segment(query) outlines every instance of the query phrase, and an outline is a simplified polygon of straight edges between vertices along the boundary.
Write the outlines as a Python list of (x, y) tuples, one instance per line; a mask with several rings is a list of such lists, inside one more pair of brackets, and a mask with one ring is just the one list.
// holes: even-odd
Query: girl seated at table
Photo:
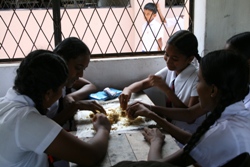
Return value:
[(65, 128), (69, 130), (74, 129), (73, 124), (73, 117), (78, 109), (83, 110), (90, 110), (96, 113), (96, 109), (102, 113), (106, 114), (106, 113), (102, 106), (97, 103), (97, 102), (89, 100), (85, 100), (88, 98), (89, 94), (97, 91), (97, 88), (89, 81), (83, 78), (83, 74), (84, 70), (88, 67), (90, 60), (90, 56), (91, 54), (89, 49), (85, 43), (79, 39), (75, 37), (68, 37), (58, 44), (54, 50), (54, 54), (55, 53), (62, 57), (65, 61), (68, 67), (69, 73), (67, 81), (65, 86), (63, 89), (63, 96), (54, 104), (49, 109), (47, 116), (51, 118), (59, 124), (62, 125), (68, 121), (68, 127)]
[(10, 88), (5, 96), (0, 99), (0, 129), (1, 133), (0, 138), (0, 166), (6, 167), (9, 166), (21, 167), (28, 166), (33, 167), (37, 166), (42, 167), (49, 166), (47, 155), (48, 154), (55, 157), (87, 166), (93, 165), (101, 161), (104, 157), (107, 150), (109, 135), (111, 126), (107, 118), (104, 114), (96, 114), (93, 120), (93, 125), (96, 131), (95, 136), (86, 143), (67, 132), (59, 125), (46, 116), (47, 108), (51, 106), (54, 102), (60, 98), (62, 94), (62, 89), (65, 85), (68, 75), (68, 70), (64, 60), (52, 52), (43, 50), (36, 50), (27, 55), (18, 68), (13, 88)]
[[(250, 36), (250, 32), (244, 32), (235, 35), (228, 39), (226, 43), (225, 49), (229, 50), (233, 50), (245, 57), (247, 60), (250, 67)], [(245, 103), (246, 108), (250, 109), (250, 91), (247, 96), (244, 99), (244, 105)], [(249, 79), (250, 81), (250, 76)]]
[[(158, 129), (150, 129), (146, 128), (143, 134), (146, 140), (151, 144), (148, 156), (148, 160), (153, 160), (165, 162), (169, 162), (175, 165), (189, 165), (196, 162), (200, 165), (205, 167), (220, 166), (226, 163), (238, 155), (244, 152), (250, 153), (250, 114), (249, 110), (245, 108), (243, 101), (242, 101), (249, 91), (249, 69), (247, 61), (243, 56), (235, 54), (235, 52), (224, 50), (220, 50), (209, 53), (201, 59), (199, 71), (199, 82), (197, 86), (197, 91), (199, 95), (201, 108), (208, 111), (211, 111), (211, 113), (193, 135), (189, 134), (191, 137), (186, 146), (170, 156), (162, 158), (161, 151), (164, 141), (164, 137)], [(127, 109), (130, 115), (134, 117), (144, 112), (149, 118), (154, 117), (154, 113), (149, 111), (146, 107), (134, 104), (138, 106), (132, 106)]]
[[(154, 86), (158, 88), (164, 92), (166, 96), (166, 107), (183, 108), (187, 108), (193, 106), (199, 102), (197, 93), (196, 88), (198, 78), (197, 75), (198, 71), (195, 66), (191, 63), (194, 57), (199, 61), (200, 57), (198, 53), (198, 42), (194, 34), (188, 31), (184, 30), (180, 30), (175, 33), (168, 39), (166, 47), (166, 52), (164, 56), (165, 61), (167, 66), (158, 72), (154, 75), (151, 75), (145, 79), (134, 83), (129, 86), (124, 88), (123, 91), (119, 97), (120, 105), (123, 109), (126, 109), (131, 93), (146, 89)], [(173, 120), (172, 123), (177, 126), (189, 132), (193, 133), (205, 118), (206, 117), (202, 117), (192, 122), (188, 123), (181, 121)], [(164, 115), (164, 113), (161, 114)]]

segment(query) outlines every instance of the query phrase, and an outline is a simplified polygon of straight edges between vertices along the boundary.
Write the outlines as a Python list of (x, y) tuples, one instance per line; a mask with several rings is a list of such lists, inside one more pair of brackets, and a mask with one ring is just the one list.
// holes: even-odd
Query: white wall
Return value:
[(194, 32), (197, 37), (199, 41), (199, 53), (203, 52), (207, 53), (211, 51), (223, 48), (227, 39), (236, 34), (246, 31), (250, 31), (250, 18), (249, 20), (250, 12), (249, 8), (250, 6), (250, 0), (199, 0), (195, 2), (195, 7), (194, 28)]
[(200, 53), (202, 57), (205, 54), (203, 54), (205, 46), (205, 36), (206, 26), (205, 28), (206, 22), (205, 20), (206, 16), (206, 12), (204, 12), (206, 8), (206, 0), (197, 0), (199, 1), (195, 1), (195, 5), (194, 12), (195, 13), (194, 18), (194, 32), (196, 36), (199, 43), (198, 42), (198, 47), (199, 53)]

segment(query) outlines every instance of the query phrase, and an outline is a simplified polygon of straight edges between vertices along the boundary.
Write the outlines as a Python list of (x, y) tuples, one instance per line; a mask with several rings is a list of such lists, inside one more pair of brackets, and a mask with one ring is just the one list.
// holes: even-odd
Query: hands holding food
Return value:
[(106, 129), (109, 133), (110, 132), (111, 126), (111, 125), (107, 117), (102, 113), (98, 113), (94, 116), (93, 121), (93, 125), (95, 130), (97, 131), (102, 128)]
[(127, 106), (131, 96), (131, 92), (128, 88), (124, 88), (124, 89), (120, 95), (119, 97), (120, 107), (124, 110), (126, 110)]
[(148, 117), (149, 113), (152, 112), (149, 108), (150, 108), (150, 105), (140, 102), (136, 102), (136, 103), (130, 105), (127, 109), (127, 113), (129, 118), (132, 119), (133, 119), (139, 116), (143, 116)]
[(106, 116), (106, 112), (102, 106), (95, 101), (91, 100), (80, 100), (82, 101), (77, 101), (76, 104), (78, 109), (81, 110), (89, 110), (96, 114), (97, 113), (99, 112), (105, 114)]
[[(101, 102), (101, 104), (105, 110), (106, 116), (109, 121), (111, 125), (111, 130), (135, 129), (150, 125), (154, 122), (149, 119), (144, 118), (146, 117), (142, 117), (140, 116), (144, 116), (144, 114), (139, 114), (135, 116), (135, 115), (135, 113), (134, 113), (130, 115), (134, 115), (134, 116), (129, 116), (127, 111), (122, 109), (120, 106), (120, 102), (115, 100), (116, 101), (111, 101)], [(91, 120), (98, 114), (96, 112), (86, 111), (86, 109), (78, 112), (76, 119), (81, 121), (86, 119), (90, 121)], [(139, 102), (138, 102), (131, 105), (129, 105), (128, 109), (136, 107), (137, 108), (136, 106), (141, 104), (143, 106), (144, 104), (146, 108), (150, 108), (150, 105)], [(86, 126), (85, 126), (84, 128), (90, 128)], [(92, 123), (91, 126), (93, 126)]]

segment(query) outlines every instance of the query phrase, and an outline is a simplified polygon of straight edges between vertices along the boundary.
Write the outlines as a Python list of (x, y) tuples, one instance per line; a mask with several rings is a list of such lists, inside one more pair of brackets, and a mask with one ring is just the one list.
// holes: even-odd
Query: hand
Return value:
[(109, 133), (110, 132), (111, 126), (110, 122), (109, 121), (105, 115), (101, 113), (97, 113), (93, 119), (93, 125), (95, 130), (97, 131), (102, 128), (106, 129)]
[(131, 96), (131, 92), (127, 89), (125, 88), (122, 93), (121, 93), (119, 97), (120, 107), (124, 110), (126, 110), (128, 102)]
[(142, 132), (143, 135), (145, 140), (151, 144), (154, 142), (160, 143), (162, 146), (164, 143), (165, 135), (162, 134), (159, 129), (155, 128), (152, 129), (148, 128), (144, 128), (144, 132)]
[(76, 104), (78, 109), (83, 110), (89, 110), (96, 114), (97, 113), (97, 109), (100, 113), (102, 113), (106, 115), (106, 112), (102, 106), (95, 101), (91, 100), (79, 100), (81, 101), (77, 101)]
[(153, 75), (151, 75), (147, 78), (149, 78), (149, 81), (151, 86), (155, 86), (161, 88), (167, 85), (163, 79), (161, 77)]
[(136, 102), (130, 105), (129, 106), (126, 110), (129, 118), (132, 119), (133, 119), (139, 116), (143, 116), (148, 117), (149, 113), (151, 112), (153, 112), (148, 109), (150, 106), (141, 102)]
[(158, 11), (160, 10), (160, 6), (158, 2), (155, 3), (155, 4), (157, 8), (157, 12)]

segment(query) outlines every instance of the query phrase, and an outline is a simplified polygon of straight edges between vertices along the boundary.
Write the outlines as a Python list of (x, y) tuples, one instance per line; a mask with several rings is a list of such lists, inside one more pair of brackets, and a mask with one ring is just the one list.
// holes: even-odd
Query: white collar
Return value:
[(177, 76), (176, 77), (176, 73), (174, 70), (172, 73), (170, 82), (171, 84), (174, 79), (176, 81), (174, 82), (178, 82), (182, 83), (186, 81), (189, 77), (186, 77), (191, 75), (196, 71), (197, 71), (196, 67), (192, 64), (190, 64)]

